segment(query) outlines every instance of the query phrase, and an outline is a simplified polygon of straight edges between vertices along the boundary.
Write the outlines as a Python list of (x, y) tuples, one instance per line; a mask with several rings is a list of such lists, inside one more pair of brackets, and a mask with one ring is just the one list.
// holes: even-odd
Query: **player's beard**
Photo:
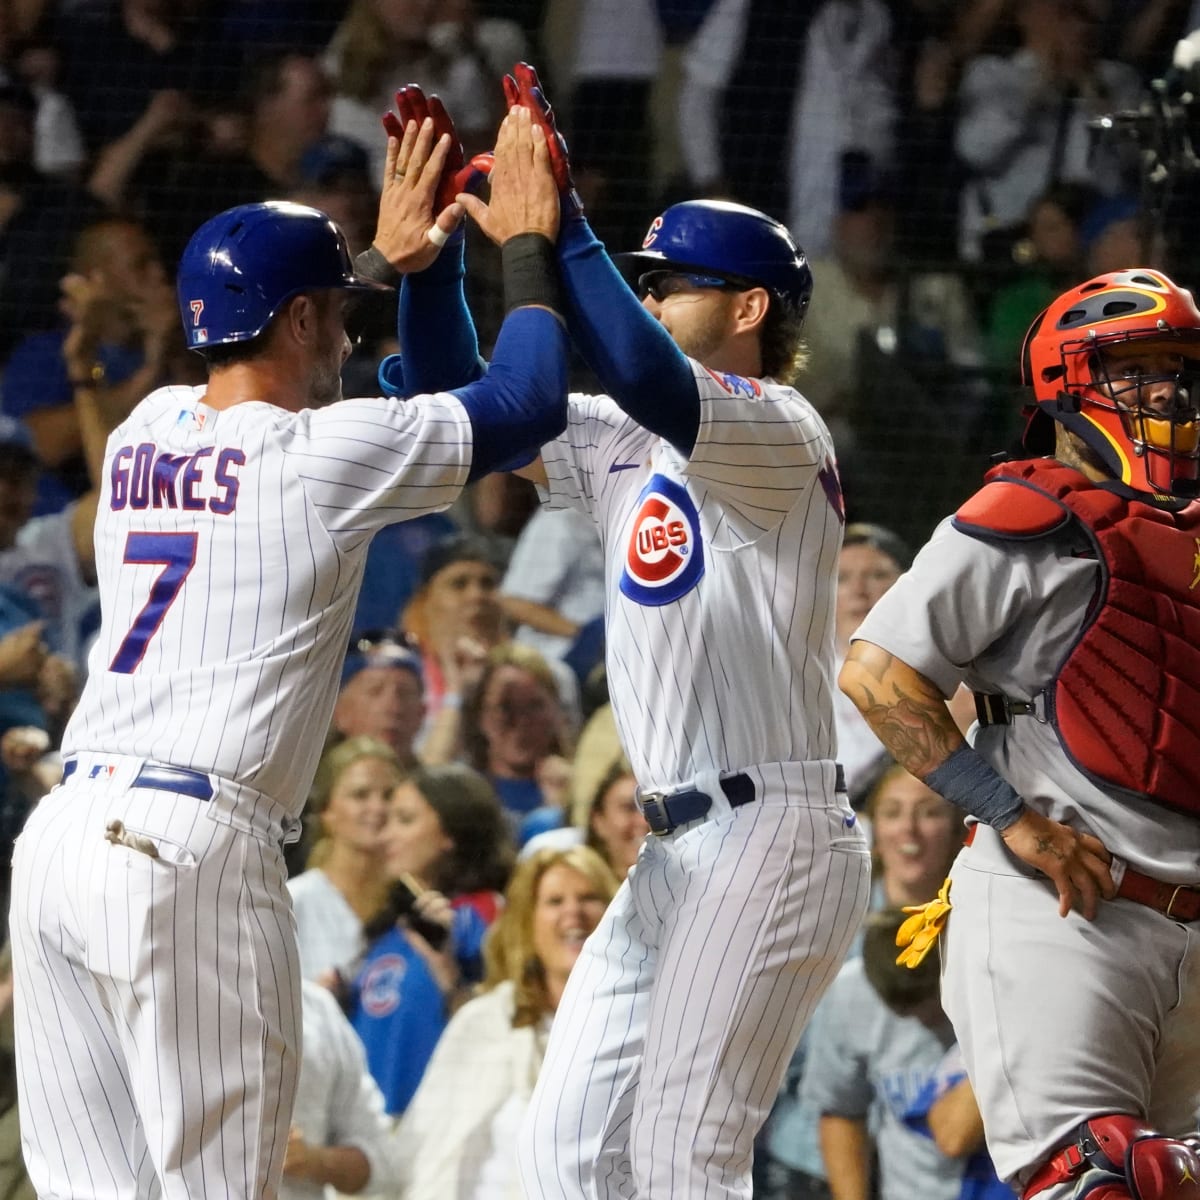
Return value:
[(342, 399), (341, 360), (341, 340), (340, 335), (336, 340), (332, 340), (328, 346), (322, 346), (311, 376), (309, 401), (311, 407), (320, 408)]
[(717, 303), (711, 306), (703, 317), (688, 314), (694, 318), (678, 329), (668, 325), (668, 330), (679, 349), (691, 359), (704, 363), (722, 346), (728, 335), (729, 310), (732, 297), (717, 293)]

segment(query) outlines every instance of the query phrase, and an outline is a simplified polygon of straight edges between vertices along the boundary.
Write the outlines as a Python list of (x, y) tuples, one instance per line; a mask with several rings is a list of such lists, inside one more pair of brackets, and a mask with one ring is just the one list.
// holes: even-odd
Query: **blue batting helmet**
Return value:
[(785, 226), (758, 210), (731, 202), (712, 200), (691, 200), (673, 205), (653, 220), (639, 251), (618, 255), (618, 260), (640, 271), (668, 268), (695, 271), (766, 288), (798, 316), (804, 316), (812, 294), (813, 278), (807, 259)]
[(274, 201), (236, 206), (210, 219), (195, 232), (183, 253), (177, 277), (178, 301), (189, 348), (200, 351), (210, 346), (248, 341), (260, 334), (288, 299), (302, 292), (321, 289), (375, 290), (382, 286), (356, 275), (345, 236), (327, 214), (300, 204)]

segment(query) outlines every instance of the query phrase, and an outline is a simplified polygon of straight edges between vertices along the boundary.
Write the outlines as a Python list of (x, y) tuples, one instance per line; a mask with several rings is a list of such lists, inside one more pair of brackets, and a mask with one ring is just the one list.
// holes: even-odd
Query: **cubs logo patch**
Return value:
[(366, 969), (360, 986), (360, 1001), (364, 1012), (371, 1017), (379, 1018), (386, 1017), (396, 1010), (400, 1002), (402, 981), (407, 969), (406, 961), (401, 955), (385, 954), (375, 959)]
[(619, 583), (621, 592), (636, 603), (648, 606), (662, 606), (676, 601), (697, 585), (704, 572), (704, 553), (697, 510), (685, 487), (657, 473), (641, 492), (629, 532), (624, 568)]
[(717, 372), (705, 367), (706, 371), (721, 388), (731, 395), (739, 395), (751, 399), (762, 397), (762, 387), (757, 380), (729, 373)]

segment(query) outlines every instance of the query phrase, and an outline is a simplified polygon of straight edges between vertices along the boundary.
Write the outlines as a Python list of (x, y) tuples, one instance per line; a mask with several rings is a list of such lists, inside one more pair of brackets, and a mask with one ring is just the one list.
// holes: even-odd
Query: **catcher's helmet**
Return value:
[[(1200, 470), (1200, 364), (1186, 360), (1200, 357), (1200, 312), (1191, 294), (1155, 269), (1136, 268), (1102, 275), (1064, 293), (1035, 320), (1026, 337), (1022, 356), (1023, 382), (1033, 389), (1033, 403), (1028, 405), (1024, 446), (1037, 455), (1053, 451), (1053, 419), (1078, 436), (1116, 480), (1139, 492), (1168, 497), (1193, 495)], [(1150, 354), (1182, 355), (1182, 362), (1169, 371), (1146, 371), (1134, 351)]]
[(321, 289), (374, 290), (381, 286), (356, 275), (344, 234), (328, 216), (316, 209), (294, 203), (272, 202), (242, 205), (218, 214), (199, 228), (188, 243), (181, 260), (177, 278), (178, 301), (189, 348), (201, 352), (209, 346), (248, 341), (261, 333), (287, 300), (302, 292)]
[(712, 200), (692, 200), (673, 205), (654, 219), (643, 241), (641, 250), (616, 256), (621, 264), (642, 272), (669, 267), (713, 275), (732, 282), (765, 287), (798, 317), (803, 317), (812, 295), (813, 277), (805, 256), (785, 226), (758, 210), (731, 202)]

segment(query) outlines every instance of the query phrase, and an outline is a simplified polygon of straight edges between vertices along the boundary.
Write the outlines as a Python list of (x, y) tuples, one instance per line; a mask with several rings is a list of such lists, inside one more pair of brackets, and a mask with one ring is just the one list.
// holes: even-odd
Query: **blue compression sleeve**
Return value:
[(512, 467), (512, 461), (562, 434), (567, 422), (567, 334), (559, 319), (547, 309), (528, 306), (511, 311), (501, 327), (486, 376), (453, 391), (467, 410), (473, 430), (473, 459), (468, 478), (469, 483), (501, 467)]
[(565, 221), (558, 240), (561, 277), (569, 302), (568, 326), (577, 346), (603, 386), (623, 411), (648, 430), (668, 440), (685, 455), (692, 452), (699, 429), (700, 403), (692, 368), (664, 328), (641, 305), (586, 222), (582, 218)]
[(964, 744), (951, 753), (946, 760), (925, 776), (925, 783), (953, 804), (1001, 832), (1014, 823), (1025, 810), (1024, 802), (1012, 786), (973, 748)]
[(379, 380), (386, 393), (410, 396), (454, 389), (481, 378), (487, 368), (480, 357), (476, 332), (464, 295), (465, 259), (463, 237), (452, 238), (429, 269), (404, 277), (400, 287), (398, 314), (398, 337), (403, 353), (385, 358), (379, 369)]

